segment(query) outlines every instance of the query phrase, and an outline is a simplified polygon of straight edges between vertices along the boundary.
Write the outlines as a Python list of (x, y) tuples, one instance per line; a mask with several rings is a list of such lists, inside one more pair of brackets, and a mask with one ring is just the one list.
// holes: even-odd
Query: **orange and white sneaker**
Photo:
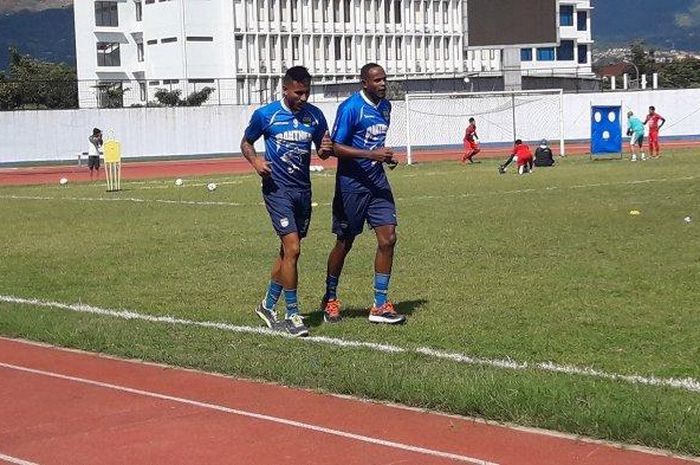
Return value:
[(326, 301), (322, 301), (322, 307), (324, 315), (324, 322), (331, 323), (338, 323), (342, 321), (342, 318), (340, 313), (341, 309), (341, 302), (336, 299), (331, 299)]
[(391, 324), (400, 324), (405, 323), (406, 317), (397, 313), (392, 302), (387, 300), (382, 306), (378, 307), (373, 306), (370, 310), (369, 321), (374, 323)]

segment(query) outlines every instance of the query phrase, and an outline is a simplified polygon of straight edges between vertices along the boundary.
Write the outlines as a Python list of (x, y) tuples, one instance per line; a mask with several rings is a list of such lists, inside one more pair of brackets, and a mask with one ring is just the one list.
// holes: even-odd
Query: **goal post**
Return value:
[(565, 156), (563, 112), (563, 91), (559, 89), (546, 90), (426, 94), (405, 94), (405, 128), (407, 163), (412, 165), (414, 152), (417, 148), (430, 149), (461, 146), (465, 130), (471, 117), (475, 118), (480, 142), (484, 144), (509, 144), (518, 139), (529, 142), (538, 142), (543, 139), (549, 140), (552, 145), (558, 140), (560, 155)]

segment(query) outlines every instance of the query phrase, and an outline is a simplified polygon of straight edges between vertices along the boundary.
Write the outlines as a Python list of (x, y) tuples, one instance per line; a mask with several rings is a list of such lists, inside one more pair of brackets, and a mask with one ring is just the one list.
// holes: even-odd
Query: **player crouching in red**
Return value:
[(533, 166), (533, 155), (528, 145), (523, 143), (521, 139), (515, 141), (512, 153), (506, 161), (505, 163), (499, 166), (499, 174), (505, 174), (507, 168), (512, 161), (515, 160), (517, 164), (519, 174), (531, 173)]

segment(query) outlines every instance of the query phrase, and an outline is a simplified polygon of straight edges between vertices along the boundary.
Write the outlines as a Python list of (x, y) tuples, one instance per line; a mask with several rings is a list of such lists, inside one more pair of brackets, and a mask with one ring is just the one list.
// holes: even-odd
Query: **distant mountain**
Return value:
[[(8, 60), (8, 48), (14, 46), (18, 48), (22, 54), (27, 54), (45, 61), (54, 62), (61, 62), (74, 67), (76, 62), (73, 8), (72, 7), (34, 11), (25, 10), (13, 13), (7, 13), (0, 15), (0, 70), (7, 68)], [(26, 2), (15, 1), (10, 2), (1, 0), (3, 8), (9, 3), (17, 4), (22, 3), (32, 4), (37, 2), (30, 1)], [(61, 3), (58, 1), (47, 1), (44, 3)]]
[(49, 9), (61, 8), (71, 6), (73, 5), (73, 0), (0, 0), (0, 13), (12, 12), (16, 12), (24, 10), (35, 11), (41, 11)]
[(643, 40), (650, 46), (656, 48), (700, 51), (700, 0), (592, 0), (593, 12), (592, 17), (594, 38), (598, 48), (619, 45), (627, 45), (636, 40)]

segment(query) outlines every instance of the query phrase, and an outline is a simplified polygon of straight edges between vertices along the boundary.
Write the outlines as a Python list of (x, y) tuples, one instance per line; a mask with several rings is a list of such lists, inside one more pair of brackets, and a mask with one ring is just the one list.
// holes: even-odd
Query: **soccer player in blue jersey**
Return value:
[(395, 162), (392, 149), (385, 147), (386, 136), (390, 124), (391, 104), (385, 99), (387, 87), (385, 71), (379, 64), (369, 63), (361, 69), (361, 89), (339, 105), (332, 136), (334, 154), (338, 159), (335, 196), (333, 202), (333, 232), (338, 238), (329, 256), (327, 268), (326, 291), (321, 304), (326, 322), (335, 323), (341, 321), (340, 304), (337, 298), (338, 283), (347, 254), (351, 250), (355, 237), (361, 233), (365, 222), (375, 231), (378, 244), (374, 264), (374, 304), (370, 310), (369, 318), (370, 322), (391, 324), (404, 323), (405, 317), (397, 313), (392, 302), (387, 297), (395, 247), (397, 218), (394, 198), (384, 170), (384, 163), (391, 165)]
[[(308, 335), (308, 330), (299, 314), (297, 299), (298, 272), (297, 265), (300, 252), (301, 241), (307, 234), (311, 216), (311, 193), (310, 170), (311, 143), (315, 144), (319, 157), (326, 160), (332, 153), (332, 144), (324, 114), (316, 107), (307, 103), (310, 91), (311, 77), (305, 67), (295, 66), (286, 71), (282, 84), (283, 98), (257, 109), (252, 116), (241, 143), (241, 150), (244, 156), (262, 178), (262, 190), (264, 201), (274, 228), (281, 241), (279, 254), (273, 266), (266, 295), (255, 311), (271, 329), (287, 332), (295, 337)], [(286, 315), (284, 320), (278, 321), (274, 308), (283, 291), (286, 304)], [(259, 156), (253, 145), (262, 135), (265, 142), (265, 156)]]

